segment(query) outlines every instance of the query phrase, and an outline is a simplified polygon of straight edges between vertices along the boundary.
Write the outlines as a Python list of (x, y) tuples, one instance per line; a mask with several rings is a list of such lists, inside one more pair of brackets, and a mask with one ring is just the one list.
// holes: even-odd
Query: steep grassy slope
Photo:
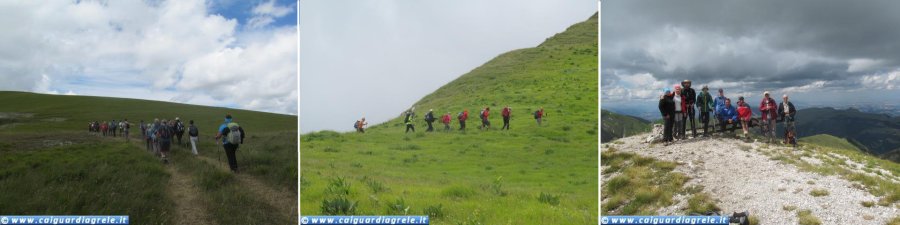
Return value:
[[(251, 191), (239, 178), (257, 180), (274, 189), (295, 192), (297, 185), (296, 136), (296, 116), (143, 100), (84, 96), (63, 96), (16, 92), (0, 92), (0, 161), (5, 165), (0, 170), (0, 192), (4, 193), (0, 202), (20, 202), (25, 204), (0, 204), (0, 211), (11, 214), (130, 214), (135, 224), (179, 224), (288, 223), (297, 220), (271, 212), (273, 208), (294, 206), (273, 206)], [(142, 119), (164, 118), (171, 119), (177, 116), (184, 121), (194, 119), (200, 129), (199, 157), (191, 157), (183, 147), (173, 146), (172, 164), (164, 165), (154, 156), (145, 150), (137, 123)], [(213, 136), (225, 113), (231, 113), (247, 132), (249, 137), (237, 154), (244, 173), (239, 177), (214, 166), (226, 160), (221, 147), (213, 142)], [(102, 137), (87, 132), (88, 121), (120, 120), (125, 118), (134, 124), (131, 129), (131, 143), (125, 143), (124, 138)], [(179, 208), (189, 190), (175, 189), (170, 185), (178, 174), (185, 178), (187, 187), (198, 190), (194, 207), (203, 208), (209, 215), (192, 215), (197, 220), (185, 221), (177, 216)], [(206, 163), (205, 158), (217, 163)]]
[[(504, 53), (426, 96), (415, 104), (419, 116), (416, 133), (405, 134), (400, 117), (372, 127), (365, 134), (322, 131), (301, 136), (301, 214), (429, 214), (433, 216), (432, 224), (597, 224), (597, 118), (597, 14), (588, 20), (574, 25), (536, 47)], [(443, 132), (441, 124), (434, 133), (424, 133), (424, 123), (421, 118), (429, 108), (440, 114), (451, 112), (454, 118), (452, 132)], [(483, 106), (490, 106), (493, 129), (486, 131), (479, 131), (477, 114)], [(499, 131), (502, 124), (499, 112), (506, 105), (512, 106), (513, 112), (510, 131)], [(466, 108), (471, 113), (467, 132), (457, 132), (456, 113)], [(542, 106), (547, 114), (543, 127), (537, 127), (531, 112)], [(405, 109), (396, 109), (398, 114)]]
[(637, 117), (624, 115), (615, 113), (605, 110), (601, 110), (601, 120), (603, 121), (601, 129), (601, 143), (603, 143), (616, 139), (650, 131), (651, 127), (650, 122)]
[(862, 151), (855, 145), (854, 145), (845, 139), (826, 134), (820, 134), (801, 138), (798, 140), (803, 143), (813, 144), (823, 146), (840, 149), (856, 151)]

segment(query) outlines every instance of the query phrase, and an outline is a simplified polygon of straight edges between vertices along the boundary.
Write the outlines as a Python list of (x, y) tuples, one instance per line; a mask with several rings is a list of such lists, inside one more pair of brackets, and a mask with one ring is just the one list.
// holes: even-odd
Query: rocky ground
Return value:
[[(704, 187), (703, 191), (718, 200), (717, 205), (722, 208), (724, 213), (747, 211), (759, 218), (761, 224), (798, 224), (797, 210), (809, 210), (825, 224), (885, 224), (900, 213), (900, 204), (863, 206), (862, 202), (877, 202), (879, 198), (866, 191), (855, 182), (846, 180), (837, 175), (828, 176), (803, 171), (794, 165), (773, 159), (779, 153), (803, 150), (723, 137), (698, 138), (679, 141), (667, 146), (657, 143), (652, 144), (647, 141), (656, 138), (654, 132), (622, 138), (602, 146), (603, 151), (614, 148), (621, 152), (630, 152), (663, 160), (675, 162), (679, 164), (675, 171), (683, 173), (692, 179), (684, 186), (699, 185)], [(683, 215), (688, 196), (675, 195), (675, 205), (662, 208), (658, 211), (660, 215)], [(836, 154), (827, 154), (827, 156), (813, 156), (800, 158), (809, 163), (821, 163), (822, 157), (842, 157)], [(863, 163), (846, 159), (848, 166), (858, 170)], [(813, 189), (827, 191), (828, 195), (816, 197), (810, 194)], [(885, 179), (893, 181), (900, 180), (889, 173), (882, 173)], [(604, 181), (612, 176), (603, 176)]]

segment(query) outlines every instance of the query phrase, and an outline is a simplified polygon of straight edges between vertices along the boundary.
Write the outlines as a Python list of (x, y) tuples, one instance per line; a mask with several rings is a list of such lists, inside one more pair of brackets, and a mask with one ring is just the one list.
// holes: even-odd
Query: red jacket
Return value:
[(777, 103), (771, 98), (765, 98), (761, 101), (760, 105), (760, 109), (759, 109), (762, 115), (762, 120), (773, 119), (777, 119)]
[(504, 107), (506, 108), (503, 108), (502, 112), (502, 116), (505, 117), (509, 117), (510, 115), (510, 109), (508, 107)]
[(750, 119), (752, 115), (752, 111), (746, 103), (742, 104), (738, 107), (738, 114), (740, 119), (745, 121)]
[(488, 119), (489, 115), (489, 110), (483, 110), (483, 118)]
[(445, 124), (449, 124), (451, 120), (450, 114), (445, 114), (442, 118), (442, 122)]

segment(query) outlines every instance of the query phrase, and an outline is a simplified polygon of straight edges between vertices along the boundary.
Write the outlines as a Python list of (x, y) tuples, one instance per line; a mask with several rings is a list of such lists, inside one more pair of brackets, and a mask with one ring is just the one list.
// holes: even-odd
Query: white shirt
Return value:
[(675, 103), (675, 111), (682, 111), (682, 109), (681, 104), (682, 100), (680, 95), (674, 95), (673, 99)]

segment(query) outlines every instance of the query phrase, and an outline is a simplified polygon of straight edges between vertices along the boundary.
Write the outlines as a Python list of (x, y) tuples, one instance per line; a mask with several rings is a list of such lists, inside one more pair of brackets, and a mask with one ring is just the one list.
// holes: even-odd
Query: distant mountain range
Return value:
[(649, 131), (651, 128), (651, 122), (640, 117), (618, 114), (605, 110), (601, 110), (601, 143), (603, 143), (620, 138)]
[(826, 134), (847, 139), (850, 143), (855, 145), (865, 152), (881, 157), (890, 157), (897, 158), (900, 154), (900, 117), (883, 114), (866, 113), (856, 109), (845, 109), (841, 110), (828, 107), (822, 108), (811, 108), (799, 110), (797, 117), (797, 133), (799, 137), (806, 137), (821, 134)]

